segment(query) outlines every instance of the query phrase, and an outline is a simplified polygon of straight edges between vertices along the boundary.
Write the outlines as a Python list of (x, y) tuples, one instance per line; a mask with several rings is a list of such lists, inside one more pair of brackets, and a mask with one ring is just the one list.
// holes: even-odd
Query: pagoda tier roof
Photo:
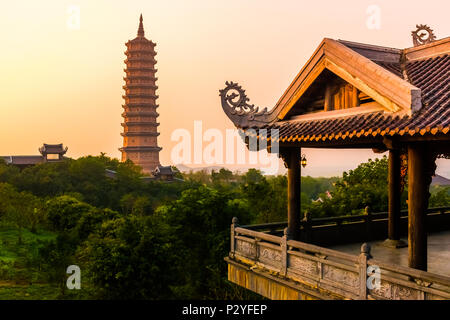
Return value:
[(158, 132), (144, 132), (140, 131), (142, 132), (125, 132), (121, 133), (121, 136), (154, 136), (158, 136), (161, 134)]
[(154, 63), (150, 62), (146, 62), (140, 61), (142, 62), (135, 61), (131, 61), (133, 62), (128, 61), (127, 63), (126, 61), (126, 69), (132, 70), (139, 69), (155, 69), (154, 67), (156, 63), (156, 60)]
[(129, 126), (146, 125), (156, 127), (160, 125), (161, 124), (157, 122), (141, 121), (143, 122), (133, 121), (128, 122), (126, 121), (123, 123), (121, 123), (121, 126), (126, 127), (124, 126)]
[(130, 94), (132, 93), (121, 96), (124, 98), (140, 98), (138, 97), (147, 98), (147, 97), (150, 98), (156, 99), (160, 96), (157, 95), (151, 94), (145, 94), (141, 93), (137, 94)]
[[(223, 110), (236, 126), (246, 131), (250, 129), (268, 129), (267, 134), (255, 134), (260, 138), (287, 143), (342, 141), (361, 139), (382, 139), (386, 137), (402, 137), (412, 140), (426, 136), (448, 139), (450, 128), (450, 37), (403, 50), (393, 48), (376, 46), (340, 40), (325, 39), (275, 105), (270, 111), (260, 109), (247, 103), (249, 101), (243, 89), (235, 83), (227, 83), (227, 87), (220, 91)], [(374, 102), (352, 108), (311, 113), (292, 112), (293, 108), (298, 108), (306, 92), (325, 69), (368, 95)], [(279, 137), (271, 137), (269, 129), (279, 129)], [(250, 136), (255, 136), (254, 131), (249, 131)]]
[(157, 62), (157, 60), (152, 58), (140, 57), (128, 57), (128, 58), (124, 60), (125, 65), (126, 64), (134, 62), (146, 62), (152, 64), (156, 64)]
[(157, 45), (157, 44), (150, 40), (144, 37), (139, 37), (139, 36), (125, 43), (126, 46), (130, 46), (128, 45), (132, 44), (140, 43), (154, 47)]
[(122, 113), (122, 117), (140, 116), (151, 116), (158, 117), (160, 113), (148, 111), (137, 111), (135, 112), (124, 112)]
[(158, 69), (157, 69), (150, 67), (134, 67), (126, 66), (128, 67), (122, 70), (127, 73), (129, 72), (138, 71), (145, 71), (143, 70), (150, 71), (156, 73)]
[(123, 108), (137, 108), (135, 107), (155, 108), (155, 109), (159, 107), (159, 104), (149, 103), (127, 103), (122, 105)]
[(126, 146), (128, 147), (123, 147), (119, 148), (119, 151), (132, 152), (141, 152), (150, 151), (148, 152), (161, 151), (162, 149), (162, 148), (157, 146)]
[(125, 77), (123, 77), (123, 80), (128, 81), (126, 80), (141, 79), (148, 79), (152, 81), (157, 81), (158, 79), (158, 78), (153, 76), (147, 75), (129, 75)]
[(124, 53), (127, 57), (133, 53), (143, 53), (147, 55), (153, 56), (153, 57), (157, 55), (157, 52), (154, 51), (150, 49), (151, 50), (147, 49), (143, 50), (128, 50), (124, 51)]
[(137, 88), (141, 87), (148, 88), (158, 89), (158, 85), (157, 87), (156, 85), (151, 83), (144, 84), (140, 83), (142, 84), (131, 84), (125, 85), (121, 88), (126, 89)]

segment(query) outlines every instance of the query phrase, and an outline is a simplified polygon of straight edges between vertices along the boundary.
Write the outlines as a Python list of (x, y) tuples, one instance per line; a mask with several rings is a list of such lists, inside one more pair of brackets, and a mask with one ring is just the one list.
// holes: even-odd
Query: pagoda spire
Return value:
[(140, 21), (138, 30), (137, 35), (140, 37), (144, 37), (143, 19), (142, 14), (140, 16)]

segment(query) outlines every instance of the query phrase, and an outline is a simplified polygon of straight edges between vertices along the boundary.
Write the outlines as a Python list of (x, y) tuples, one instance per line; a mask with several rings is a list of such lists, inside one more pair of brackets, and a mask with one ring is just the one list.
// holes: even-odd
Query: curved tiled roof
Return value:
[(408, 62), (402, 67), (401, 63), (383, 62), (375, 62), (381, 66), (396, 75), (408, 81), (415, 86), (421, 89), (422, 108), (410, 116), (406, 115), (401, 116), (378, 111), (362, 114), (350, 115), (343, 117), (312, 120), (292, 120), (278, 121), (272, 125), (263, 127), (263, 129), (279, 129), (279, 140), (283, 142), (318, 141), (365, 137), (369, 136), (422, 135), (430, 134), (435, 135), (439, 133), (446, 134), (450, 131), (450, 58), (449, 54), (427, 59)]

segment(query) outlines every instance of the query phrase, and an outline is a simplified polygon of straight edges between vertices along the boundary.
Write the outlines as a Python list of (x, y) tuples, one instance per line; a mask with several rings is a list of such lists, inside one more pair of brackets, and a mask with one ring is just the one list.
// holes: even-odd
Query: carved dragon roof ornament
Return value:
[(227, 81), (225, 89), (219, 90), (223, 109), (226, 114), (238, 128), (257, 127), (261, 127), (269, 124), (274, 121), (276, 117), (271, 117), (272, 113), (267, 111), (267, 108), (263, 108), (260, 112), (259, 107), (255, 107), (253, 104), (249, 104), (249, 99), (246, 95), (244, 89), (236, 83)]
[(420, 24), (421, 25), (416, 25), (416, 30), (412, 32), (413, 42), (414, 46), (417, 46), (430, 43), (436, 40), (436, 36), (434, 35), (433, 31), (430, 27), (426, 25)]

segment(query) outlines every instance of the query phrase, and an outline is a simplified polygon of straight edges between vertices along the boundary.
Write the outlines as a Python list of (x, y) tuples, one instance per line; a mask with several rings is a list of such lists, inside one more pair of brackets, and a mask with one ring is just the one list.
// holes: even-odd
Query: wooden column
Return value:
[(299, 240), (300, 238), (300, 224), (301, 216), (300, 218), (301, 198), (301, 175), (300, 162), (301, 148), (287, 148), (281, 151), (283, 159), (288, 169), (288, 188), (287, 192), (288, 198), (288, 231), (290, 239)]
[(426, 211), (428, 207), (429, 191), (429, 186), (431, 182), (431, 177), (434, 172), (435, 166), (435, 158), (427, 147), (422, 143), (408, 145), (408, 240), (409, 252), (408, 263), (410, 267), (426, 271), (427, 269), (427, 240), (426, 217)]
[(330, 84), (327, 84), (325, 89), (324, 100), (324, 111), (329, 111), (333, 110), (332, 93), (332, 89)]
[(400, 184), (401, 178), (401, 168), (400, 149), (389, 149), (388, 186), (388, 239), (387, 243), (394, 247), (399, 247), (407, 245), (400, 242), (400, 221), (401, 199), (401, 188)]

